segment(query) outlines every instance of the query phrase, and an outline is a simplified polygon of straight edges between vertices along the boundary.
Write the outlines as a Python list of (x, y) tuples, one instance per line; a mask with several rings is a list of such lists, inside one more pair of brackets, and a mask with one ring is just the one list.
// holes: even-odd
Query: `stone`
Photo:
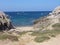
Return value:
[(4, 13), (4, 12), (0, 12), (0, 31), (5, 30), (9, 30), (13, 28), (15, 27), (13, 26), (11, 20), (7, 17), (9, 16)]
[(38, 19), (34, 21), (34, 28), (37, 29), (38, 27), (39, 30), (46, 29), (44, 28), (48, 29), (46, 28), (52, 29), (52, 25), (56, 23), (60, 23), (60, 6), (59, 6), (55, 8), (52, 12), (48, 14), (48, 16)]

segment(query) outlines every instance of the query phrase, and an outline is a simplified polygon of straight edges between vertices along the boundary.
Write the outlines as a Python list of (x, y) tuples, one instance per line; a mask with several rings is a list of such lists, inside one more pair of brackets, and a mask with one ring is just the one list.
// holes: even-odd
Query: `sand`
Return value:
[[(27, 33), (23, 35), (21, 35), (23, 36), (19, 38), (19, 41), (15, 42), (13, 42), (9, 40), (1, 41), (0, 39), (0, 45), (60, 45), (60, 35), (58, 35), (55, 37), (50, 39), (50, 40), (40, 43), (35, 42), (34, 40), (35, 36), (31, 36), (31, 34), (30, 36), (31, 32), (29, 32)], [(16, 28), (16, 29), (20, 28), (18, 29), (23, 29), (23, 31), (25, 30), (26, 31), (30, 31), (32, 28), (33, 27), (23, 27), (19, 28), (20, 27)], [(26, 30), (25, 29), (27, 29), (28, 28), (28, 30)], [(29, 28), (30, 28), (31, 29), (29, 29)]]
[[(30, 35), (32, 32), (29, 32), (23, 35), (19, 38), (19, 41), (16, 42), (13, 42), (9, 40), (2, 41), (0, 40), (0, 45), (60, 45), (60, 35), (58, 35), (55, 37), (50, 39), (50, 40), (41, 43), (38, 43), (34, 41), (35, 36), (32, 36)], [(26, 27), (18, 27), (15, 29), (14, 30), (17, 30), (17, 31), (32, 31), (33, 30), (34, 31), (34, 28), (32, 26), (26, 26)], [(12, 30), (13, 30), (13, 29)]]
[(34, 30), (33, 26), (24, 26), (22, 27), (16, 27), (16, 30), (23, 31), (34, 31)]
[(51, 38), (50, 40), (40, 43), (38, 43), (33, 40), (35, 37), (27, 34), (25, 35), (23, 35), (20, 40), (20, 42), (19, 40), (20, 45), (60, 45), (60, 35), (56, 36), (55, 38)]

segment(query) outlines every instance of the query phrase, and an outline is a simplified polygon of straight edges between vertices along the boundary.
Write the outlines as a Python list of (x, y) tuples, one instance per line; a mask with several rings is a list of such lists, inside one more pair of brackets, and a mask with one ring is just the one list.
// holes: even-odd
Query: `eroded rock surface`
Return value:
[(7, 16), (4, 12), (0, 12), (0, 31), (5, 30), (9, 30), (13, 28), (14, 28), (12, 24), (10, 18), (9, 20), (8, 14)]
[(34, 21), (34, 28), (40, 30), (47, 28), (52, 29), (52, 25), (56, 23), (60, 23), (60, 6), (56, 7), (50, 14), (49, 12), (49, 15), (41, 18)]

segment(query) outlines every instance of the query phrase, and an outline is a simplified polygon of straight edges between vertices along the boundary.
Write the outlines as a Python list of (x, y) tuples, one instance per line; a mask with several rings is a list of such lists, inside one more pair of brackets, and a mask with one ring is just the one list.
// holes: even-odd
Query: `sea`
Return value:
[(14, 26), (19, 26), (17, 27), (22, 26), (32, 26), (34, 21), (35, 20), (48, 15), (51, 11), (19, 11), (15, 12), (5, 12), (5, 14), (6, 14), (10, 17), (11, 21), (12, 22)]

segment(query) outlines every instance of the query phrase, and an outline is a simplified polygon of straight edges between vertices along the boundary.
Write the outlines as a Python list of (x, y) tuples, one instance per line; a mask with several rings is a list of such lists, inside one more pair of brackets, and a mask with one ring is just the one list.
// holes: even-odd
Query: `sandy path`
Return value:
[(34, 31), (34, 30), (33, 26), (25, 26), (23, 27), (16, 27), (16, 30), (23, 31)]

